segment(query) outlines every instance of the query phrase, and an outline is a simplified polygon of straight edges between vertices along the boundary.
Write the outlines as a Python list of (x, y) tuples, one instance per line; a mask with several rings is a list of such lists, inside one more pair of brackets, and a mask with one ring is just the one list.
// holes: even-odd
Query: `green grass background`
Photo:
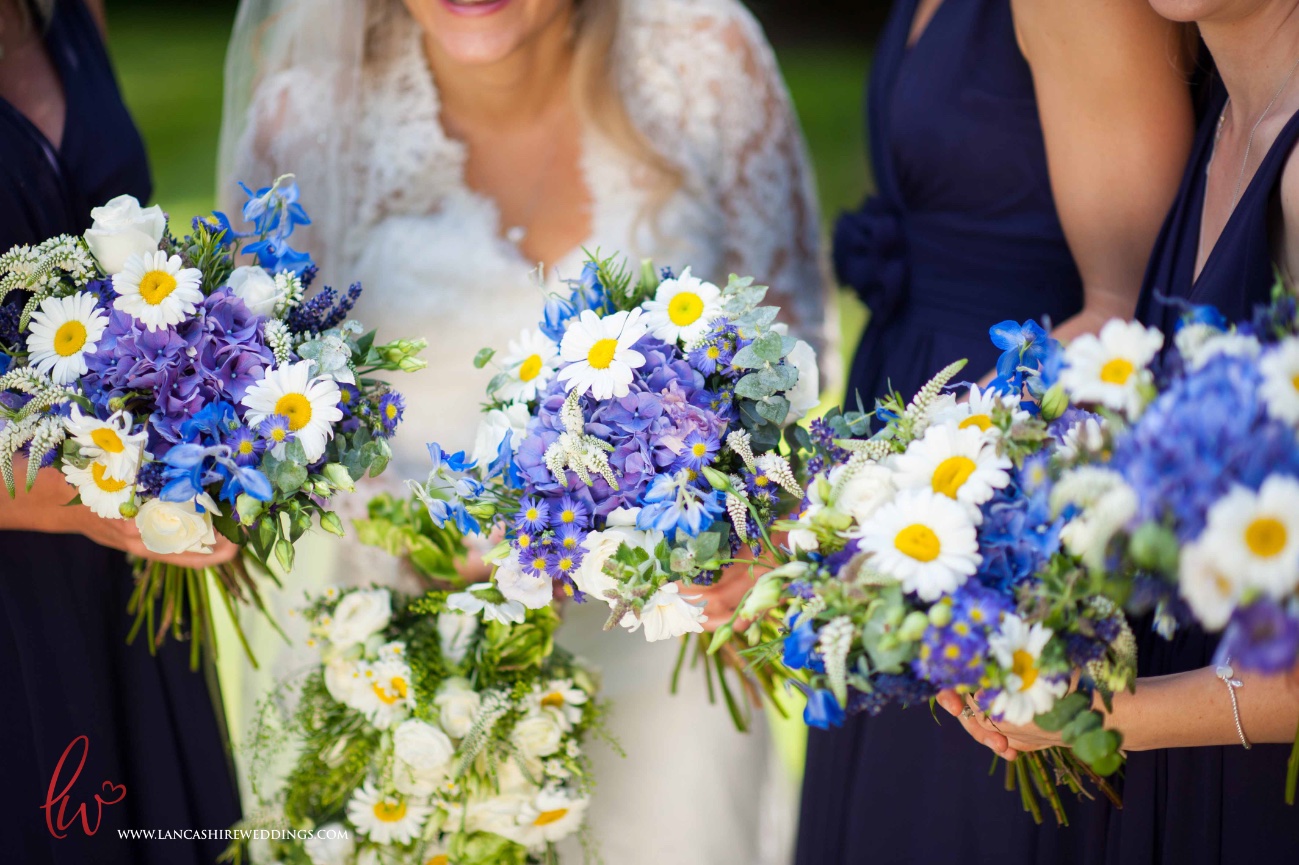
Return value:
[[(233, 19), (234, 6), (179, 5), (165, 14), (143, 8), (115, 7), (109, 2), (109, 48), (115, 62), (124, 96), (143, 134), (149, 153), (155, 181), (155, 202), (187, 223), (190, 217), (210, 211), (214, 203), (216, 150), (222, 105), (222, 80), (225, 49)], [(836, 213), (856, 205), (869, 189), (863, 140), (862, 93), (869, 57), (862, 47), (804, 42), (776, 48), (778, 57), (807, 139), (817, 177), (823, 220), (827, 228)], [(839, 292), (839, 308), (845, 364), (865, 320), (863, 308), (848, 294)], [(776, 724), (783, 753), (794, 772), (801, 768), (803, 729), (796, 710), (789, 721)], [(236, 681), (242, 658), (227, 633), (221, 665), (223, 680)], [(238, 718), (239, 689), (226, 688), (228, 717)], [(245, 731), (231, 730), (237, 739)], [(827, 401), (839, 402), (835, 393)]]

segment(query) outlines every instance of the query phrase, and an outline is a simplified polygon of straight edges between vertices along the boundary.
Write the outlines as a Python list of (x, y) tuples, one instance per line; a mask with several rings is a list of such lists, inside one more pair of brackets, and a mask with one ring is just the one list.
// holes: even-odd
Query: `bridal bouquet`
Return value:
[[(1077, 511), (1066, 540), (1098, 574), (1108, 575), (1120, 597), (1145, 605), (1157, 598), (1156, 627), (1169, 638), (1187, 609), (1207, 631), (1224, 631), (1217, 657), (1219, 675), (1231, 682), (1235, 666), (1267, 673), (1289, 672), (1299, 661), (1299, 361), (1295, 301), (1280, 291), (1272, 307), (1260, 310), (1253, 322), (1232, 328), (1210, 307), (1189, 309), (1162, 370), (1151, 369), (1164, 341), (1161, 334), (1131, 323), (1109, 322), (1097, 337), (1081, 337), (1063, 351), (1056, 396), (1071, 402), (1079, 450), (1074, 466), (1061, 478), (1052, 496), (1055, 509)], [(1299, 755), (1298, 738), (1287, 785), (1287, 800), (1293, 802)]]
[[(354, 284), (344, 296), (327, 287), (307, 298), (317, 269), (286, 243), (296, 226), (309, 222), (290, 177), (250, 195), (242, 214), (252, 230), (239, 233), (222, 213), (194, 221), (189, 235), (177, 240), (161, 210), (124, 195), (91, 212), (95, 224), (82, 237), (62, 236), (0, 255), (0, 302), (13, 292), (24, 302), (0, 306), (0, 469), (11, 496), (15, 490), (14, 460), (25, 456), (28, 489), (43, 466), (57, 466), (76, 490), (75, 500), (105, 519), (134, 519), (145, 547), (159, 554), (211, 551), (218, 533), (242, 547), (247, 559), (264, 566), (273, 558), (289, 569), (295, 541), (318, 520), (322, 528), (341, 535), (342, 521), (328, 508), (331, 495), (383, 470), (390, 457), (388, 442), (403, 414), (402, 397), (369, 375), (380, 370), (418, 370), (421, 342), (401, 341), (381, 346), (348, 315), (362, 288)], [(192, 663), (198, 665), (200, 644), (211, 641), (208, 577), (224, 603), (262, 599), (242, 559), (225, 566), (194, 571), (155, 562), (140, 562), (130, 609), (136, 617), (132, 638), (144, 627), (152, 650), (170, 629), (179, 638), (187, 615), (193, 636)], [(256, 256), (257, 265), (235, 267), (239, 256)]]
[[(463, 591), (434, 590), (414, 599), (393, 598), (386, 589), (327, 591), (306, 612), (321, 661), (302, 681), (299, 703), (286, 732), (301, 748), (269, 824), (315, 831), (309, 838), (273, 842), (274, 859), (286, 863), (318, 863), (453, 862), (459, 865), (515, 865), (555, 861), (555, 843), (581, 830), (590, 792), (590, 771), (581, 745), (601, 719), (595, 674), (552, 644), (559, 617), (546, 606), (517, 617), (477, 614), (486, 604), (479, 586)], [(286, 738), (263, 735), (257, 748), (278, 750)]]
[[(798, 441), (793, 421), (817, 403), (815, 353), (776, 324), (777, 308), (761, 305), (766, 289), (734, 275), (723, 289), (691, 275), (657, 274), (647, 262), (636, 280), (612, 259), (589, 262), (567, 293), (548, 298), (538, 328), (518, 334), (501, 354), (485, 348), (476, 363), (499, 368), (487, 391), (484, 414), (472, 454), (450, 454), (433, 444), (434, 467), (425, 483), (412, 485), (440, 529), (503, 538), (487, 558), (495, 571), (482, 596), (518, 615), (550, 605), (555, 588), (579, 602), (607, 603), (610, 628), (642, 629), (649, 642), (703, 632), (706, 618), (690, 587), (708, 584), (744, 551), (759, 551), (772, 523), (803, 495), (790, 463), (780, 452), (783, 440)], [(723, 681), (723, 691), (739, 724), (738, 705)]]
[[(1056, 779), (1079, 792), (1088, 780), (1113, 797), (1103, 778), (1121, 766), (1120, 739), (1090, 707), (1093, 690), (1106, 695), (1131, 686), (1135, 676), (1135, 641), (1119, 607), (1104, 596), (1090, 574), (1060, 548), (1067, 522), (1049, 508), (1054, 464), (1063, 446), (1023, 391), (1040, 391), (1042, 380), (1026, 371), (1046, 334), (1033, 324), (1002, 323), (992, 332), (1005, 351), (1001, 377), (988, 390), (972, 387), (965, 402), (943, 392), (965, 362), (945, 368), (908, 403), (896, 393), (881, 401), (876, 414), (888, 421), (870, 440), (848, 438), (864, 418), (833, 414), (812, 424), (810, 478), (799, 518), (777, 526), (789, 530), (789, 561), (760, 579), (737, 613), (759, 620), (745, 631), (751, 663), (793, 671), (795, 685), (807, 695), (806, 723), (823, 728), (840, 725), (848, 713), (921, 703), (948, 689), (971, 696), (993, 719), (1060, 730), (1069, 748), (1026, 754), (1009, 766), (1008, 784), (1019, 786), (1026, 808), (1041, 820), (1035, 791), (1046, 797), (1063, 823)], [(723, 628), (716, 643), (738, 639)]]

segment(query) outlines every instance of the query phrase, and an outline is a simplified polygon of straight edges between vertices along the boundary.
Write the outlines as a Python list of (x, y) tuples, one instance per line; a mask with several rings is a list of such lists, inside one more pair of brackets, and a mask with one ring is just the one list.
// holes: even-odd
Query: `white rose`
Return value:
[(562, 744), (563, 730), (558, 721), (551, 712), (544, 712), (531, 713), (516, 724), (511, 734), (512, 742), (526, 758), (540, 758), (556, 753)]
[(703, 633), (703, 622), (707, 621), (703, 604), (696, 604), (679, 594), (678, 583), (671, 582), (662, 586), (643, 607), (639, 619), (630, 610), (619, 623), (634, 633), (643, 623), (647, 642), (651, 642), (678, 637), (686, 633)]
[(448, 735), (456, 739), (463, 738), (471, 729), (478, 713), (481, 702), (481, 698), (467, 679), (456, 677), (445, 680), (439, 688), (434, 698), (434, 705), (439, 709), (439, 719), (442, 727)]
[(348, 830), (342, 823), (332, 822), (316, 828), (314, 835), (303, 842), (303, 848), (314, 865), (347, 865), (353, 852), (354, 846)]
[(444, 658), (452, 664), (459, 664), (466, 656), (473, 638), (477, 633), (479, 625), (477, 617), (460, 612), (448, 610), (438, 616), (437, 622), (441, 651)]
[(550, 605), (553, 599), (553, 587), (550, 579), (544, 574), (535, 576), (525, 572), (518, 560), (512, 549), (504, 560), (499, 563), (494, 579), (496, 586), (507, 600), (515, 600), (528, 609), (540, 609)]
[[(136, 517), (136, 526), (147, 549), (158, 554), (210, 553), (216, 541), (210, 512), (200, 512), (193, 501), (177, 503), (152, 498), (142, 505)], [(215, 503), (205, 496), (205, 505), (215, 510)]]
[(227, 281), (227, 285), (254, 315), (269, 317), (274, 316), (276, 307), (283, 298), (274, 278), (261, 266), (241, 266), (234, 270)]
[(387, 589), (360, 590), (347, 595), (337, 606), (327, 628), (327, 637), (336, 648), (343, 648), (365, 642), (368, 638), (386, 627), (391, 619), (391, 596)]
[(431, 794), (447, 774), (450, 762), (455, 753), (455, 749), (451, 741), (444, 732), (431, 725), (416, 719), (410, 719), (398, 726), (394, 732), (394, 784), (400, 792), (412, 796), (426, 796)]
[(156, 252), (166, 227), (166, 219), (160, 207), (141, 208), (139, 201), (130, 195), (120, 195), (104, 205), (91, 209), (92, 227), (85, 232), (84, 237), (92, 253), (105, 273), (114, 275), (122, 271), (131, 255)]
[[(852, 516), (859, 525), (866, 522), (880, 506), (892, 500), (896, 493), (892, 470), (882, 465), (875, 464), (861, 467), (845, 485), (836, 504), (838, 509)], [(837, 477), (832, 474), (832, 481)]]
[(512, 434), (511, 446), (512, 451), (517, 451), (525, 438), (530, 415), (526, 404), (513, 404), (504, 409), (497, 409), (490, 411), (485, 415), (478, 428), (471, 457), (481, 466), (487, 466), (496, 459), (501, 445), (507, 434)]
[(325, 665), (324, 674), (324, 682), (331, 697), (341, 704), (354, 708), (360, 709), (364, 704), (358, 695), (360, 689), (368, 687), (360, 676), (358, 664), (351, 660), (337, 659)]
[(605, 602), (612, 608), (617, 602), (607, 597), (606, 592), (619, 589), (620, 583), (604, 572), (604, 566), (616, 553), (622, 544), (653, 550), (663, 536), (659, 531), (642, 531), (635, 528), (640, 508), (621, 508), (610, 513), (606, 519), (607, 529), (602, 532), (591, 532), (583, 541), (582, 546), (586, 552), (580, 565), (573, 575), (574, 583), (584, 594)]
[(798, 380), (795, 387), (784, 394), (792, 405), (784, 423), (788, 425), (794, 423), (820, 404), (820, 382), (816, 351), (806, 342), (799, 339), (785, 360), (798, 371)]

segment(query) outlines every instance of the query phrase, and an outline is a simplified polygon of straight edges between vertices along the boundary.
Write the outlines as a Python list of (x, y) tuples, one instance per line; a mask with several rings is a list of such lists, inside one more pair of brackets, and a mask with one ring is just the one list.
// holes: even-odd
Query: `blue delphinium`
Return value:
[(810, 727), (825, 730), (842, 725), (845, 718), (845, 712), (832, 692), (824, 689), (816, 689), (807, 694), (807, 703), (804, 713), (804, 721)]
[(995, 346), (1003, 350), (996, 367), (998, 385), (1003, 389), (1017, 392), (1025, 382), (1025, 369), (1034, 370), (1044, 360), (1050, 338), (1046, 330), (1039, 323), (1029, 320), (1021, 324), (1009, 319), (992, 326), (989, 332)]
[(233, 503), (243, 493), (261, 501), (268, 501), (275, 495), (268, 478), (254, 467), (237, 461), (231, 448), (224, 440), (242, 427), (233, 408), (228, 403), (213, 403), (180, 425), (181, 442), (169, 449), (163, 459), (165, 466), (160, 497), (167, 502), (200, 501), (206, 487), (220, 483), (220, 499)]
[(810, 670), (817, 673), (825, 673), (824, 658), (815, 650), (819, 637), (811, 619), (802, 620), (802, 617), (796, 617), (788, 635), (784, 638), (783, 661), (785, 666), (793, 670)]
[(693, 537), (706, 530), (723, 511), (720, 493), (711, 489), (704, 490), (684, 472), (676, 474), (660, 474), (643, 497), (645, 504), (637, 518), (637, 528), (644, 530), (655, 530), (663, 532), (669, 539), (675, 538), (678, 531)]

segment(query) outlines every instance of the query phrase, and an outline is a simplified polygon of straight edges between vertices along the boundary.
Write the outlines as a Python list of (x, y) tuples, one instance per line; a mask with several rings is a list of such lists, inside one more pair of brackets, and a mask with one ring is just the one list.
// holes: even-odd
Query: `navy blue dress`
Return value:
[[(874, 313), (853, 365), (848, 394), (849, 407), (857, 394), (867, 408), (891, 386), (909, 397), (951, 360), (968, 357), (970, 380), (994, 368), (998, 352), (989, 340), (988, 327), (1004, 319), (1068, 319), (1082, 307), (1081, 280), (1056, 214), (1030, 71), (1016, 44), (1009, 0), (948, 0), (941, 5), (913, 48), (906, 44), (919, 0), (897, 0), (877, 50), (867, 105), (872, 164), (879, 193), (858, 212), (842, 218), (835, 232), (835, 262), (841, 281), (855, 288)], [(1039, 828), (1023, 810), (1018, 795), (1003, 791), (1003, 772), (989, 773), (994, 756), (941, 709), (937, 722), (923, 705), (909, 709), (892, 708), (875, 717), (855, 715), (840, 730), (810, 732), (797, 853), (799, 865), (972, 862), (1047, 863), (1085, 861), (1093, 835), (1080, 828), (1099, 807), (1071, 807), (1072, 828), (1059, 830), (1050, 818)]]
[[(218, 830), (228, 828), (240, 815), (225, 737), (204, 675), (188, 670), (188, 646), (171, 642), (152, 658), (142, 638), (130, 647), (124, 641), (131, 622), (125, 611), (134, 578), (123, 554), (94, 544), (82, 536), (0, 531), (0, 817), (0, 861), (33, 865), (211, 865), (226, 844), (218, 840), (123, 840), (118, 830)], [(63, 86), (68, 111), (63, 141), (56, 149), (20, 112), (0, 98), (0, 250), (88, 228), (90, 208), (124, 192), (148, 200), (151, 183), (143, 144), (122, 102), (96, 24), (80, 0), (58, 0), (45, 34), (46, 46)], [(65, 749), (82, 735), (87, 739), (84, 767), (75, 772), (84, 750), (74, 745), (51, 792), (51, 781)], [(91, 835), (76, 814), (82, 803)]]

